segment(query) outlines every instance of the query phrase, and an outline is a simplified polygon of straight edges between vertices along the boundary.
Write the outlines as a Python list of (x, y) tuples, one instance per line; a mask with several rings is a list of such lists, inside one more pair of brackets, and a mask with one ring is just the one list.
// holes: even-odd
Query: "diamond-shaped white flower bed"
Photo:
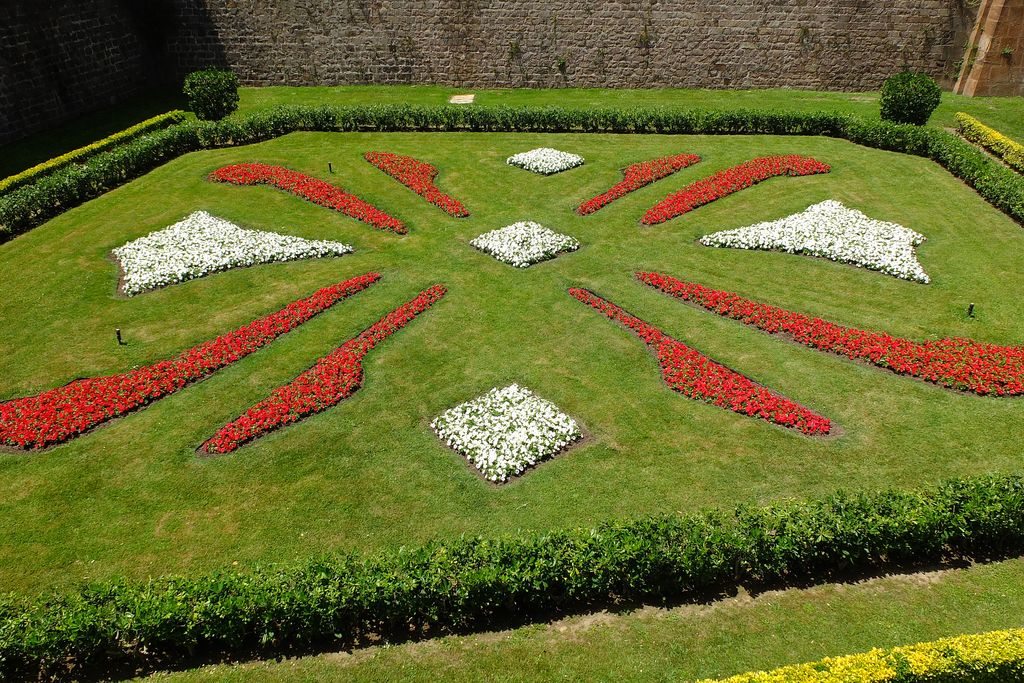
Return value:
[(549, 175), (564, 171), (582, 165), (585, 159), (581, 156), (551, 148), (538, 148), (511, 156), (506, 160), (507, 164), (540, 174)]
[(228, 269), (272, 262), (345, 255), (353, 251), (352, 247), (338, 242), (313, 240), (263, 231), (245, 229), (203, 211), (197, 211), (171, 226), (127, 243), (113, 250), (113, 255), (120, 264), (123, 274), (123, 292), (129, 297), (152, 289), (193, 279)]
[(498, 260), (520, 268), (525, 268), (535, 263), (556, 257), (559, 253), (576, 250), (580, 246), (577, 240), (569, 236), (555, 232), (532, 221), (521, 221), (508, 226), (485, 233), (471, 240), (470, 245), (492, 256)]
[(450, 409), (435, 419), (431, 425), (440, 438), (462, 455), (488, 479), (494, 482), (504, 482), (528, 468), (554, 455), (583, 436), (575, 420), (561, 412), (554, 404), (538, 397), (525, 388), (513, 384), (503, 388), (496, 388), (477, 398)]
[(828, 200), (811, 206), (802, 212), (774, 221), (760, 223), (737, 229), (718, 232), (700, 237), (700, 243), (707, 246), (762, 250), (779, 250), (791, 253), (817, 256), (882, 272), (902, 279), (926, 283), (930, 280), (917, 258), (915, 248), (926, 239), (923, 235), (898, 224), (875, 220), (834, 200)]

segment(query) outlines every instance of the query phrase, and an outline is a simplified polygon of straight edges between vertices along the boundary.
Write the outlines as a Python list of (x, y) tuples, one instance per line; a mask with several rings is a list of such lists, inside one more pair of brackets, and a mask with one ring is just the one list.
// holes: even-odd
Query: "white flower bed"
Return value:
[(580, 246), (577, 240), (569, 236), (557, 233), (534, 222), (528, 221), (521, 221), (508, 226), (485, 233), (473, 239), (470, 244), (474, 247), (489, 254), (498, 260), (520, 268), (525, 268), (535, 263), (553, 258), (562, 252), (576, 250)]
[(926, 239), (923, 235), (897, 224), (875, 220), (834, 200), (829, 200), (811, 206), (804, 211), (781, 219), (706, 235), (700, 238), (701, 244), (707, 246), (765, 250), (779, 250), (791, 253), (817, 256), (882, 272), (902, 279), (926, 283), (930, 280), (917, 258), (915, 248)]
[(159, 287), (182, 282), (233, 268), (271, 262), (344, 255), (353, 252), (352, 247), (338, 242), (311, 240), (269, 232), (245, 229), (203, 211), (196, 211), (179, 222), (114, 249), (113, 254), (120, 264), (124, 275), (123, 290), (128, 297)]
[(513, 384), (504, 388), (495, 388), (478, 398), (452, 408), (434, 420), (431, 425), (440, 438), (452, 448), (464, 456), (488, 479), (495, 482), (502, 482), (560, 451), (582, 437), (581, 431), (575, 420), (559, 411), (555, 405), (538, 397), (525, 388)]
[(564, 171), (581, 165), (585, 162), (583, 157), (551, 148), (538, 148), (511, 156), (506, 160), (507, 164), (544, 175), (548, 175)]

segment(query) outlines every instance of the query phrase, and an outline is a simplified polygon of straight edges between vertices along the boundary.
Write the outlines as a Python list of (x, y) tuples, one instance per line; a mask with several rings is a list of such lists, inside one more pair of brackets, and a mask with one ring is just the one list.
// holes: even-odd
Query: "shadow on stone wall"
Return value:
[[(121, 103), (146, 91), (175, 91), (180, 89), (180, 78), (170, 61), (170, 45), (181, 39), (175, 0), (5, 0), (0, 21), (0, 144), (7, 143), (37, 131), (46, 130), (72, 118)], [(209, 64), (228, 64), (217, 40), (209, 40), (206, 48)], [(200, 31), (204, 24), (205, 8), (198, 2), (199, 9), (192, 14), (192, 24), (184, 29)]]
[(14, 4), (9, 25), (0, 24), (0, 142), (42, 129), (154, 86), (176, 89), (187, 72), (209, 66), (230, 67), (248, 85), (437, 84), (464, 87), (576, 87), (791, 88), (860, 91), (877, 89), (887, 76), (905, 67), (922, 71), (950, 84), (974, 14), (968, 0), (607, 0), (255, 0), (2, 0)]

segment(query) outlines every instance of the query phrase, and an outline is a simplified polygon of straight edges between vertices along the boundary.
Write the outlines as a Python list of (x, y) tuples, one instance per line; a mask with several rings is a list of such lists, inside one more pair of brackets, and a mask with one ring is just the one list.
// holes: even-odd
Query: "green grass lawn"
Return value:
[[(319, 287), (376, 269), (384, 280), (209, 379), (63, 446), (41, 453), (0, 457), (0, 590), (31, 593), (92, 579), (203, 572), (239, 563), (294, 560), (330, 550), (376, 551), (459, 534), (494, 535), (584, 525), (605, 519), (816, 495), (836, 490), (918, 485), (964, 474), (1019, 471), (1019, 428), (1024, 402), (962, 395), (787, 343), (663, 296), (632, 281), (634, 269), (656, 270), (846, 324), (921, 339), (963, 335), (1000, 344), (1024, 339), (1019, 298), (1024, 230), (930, 161), (818, 137), (492, 134), (362, 134), (298, 133), (256, 145), (189, 154), (1, 246), (0, 401), (160, 359), (266, 314)], [(930, 577), (888, 578), (855, 587), (827, 586), (726, 602), (717, 606), (580, 618), (498, 634), (483, 634), (281, 663), (212, 668), (170, 677), (191, 680), (427, 679), (490, 679), (665, 678), (720, 675), (966, 632), (1020, 625), (1024, 563), (1013, 561)], [(355, 255), (238, 270), (127, 299), (118, 298), (111, 249), (200, 208), (247, 227), (352, 243)], [(524, 384), (580, 421), (590, 437), (585, 444), (501, 488), (486, 484), (432, 434), (428, 421), (455, 404), (512, 381)], [(919, 258), (934, 282), (925, 286), (826, 261), (781, 254), (712, 249), (694, 243), (701, 234), (781, 217), (828, 198), (926, 234)], [(418, 291), (440, 281), (451, 289), (442, 301), (368, 355), (365, 385), (350, 400), (223, 458), (199, 459), (194, 450), (220, 426)], [(570, 285), (587, 286), (698, 350), (836, 421), (841, 436), (817, 440), (684, 398), (664, 386), (655, 360), (635, 337), (565, 294)], [(479, 91), (480, 104), (747, 106), (842, 110), (873, 115), (875, 95), (761, 91)], [(277, 163), (333, 181), (406, 221), (411, 233), (397, 237), (270, 188), (225, 186), (204, 181), (211, 169), (241, 160)], [(643, 229), (636, 223), (647, 207), (685, 184), (757, 155), (805, 153), (833, 165), (830, 175), (774, 179), (659, 226)], [(499, 263), (467, 245), (474, 236), (518, 220), (533, 220), (581, 240), (581, 250), (521, 271)], [(445, 101), (452, 88), (244, 88), (242, 111), (288, 102)], [(438, 166), (440, 187), (469, 206), (471, 218), (452, 219), (361, 159), (371, 149), (410, 154)], [(677, 152), (696, 152), (705, 160), (582, 219), (573, 206), (613, 185), (629, 163)], [(947, 95), (932, 124), (950, 126), (952, 113), (963, 108), (1004, 132), (1024, 138), (1022, 100), (968, 100)], [(554, 146), (586, 156), (585, 166), (554, 176), (540, 177), (504, 164), (505, 156), (539, 146)], [(114, 328), (121, 328), (128, 345), (116, 346)]]
[[(1024, 337), (1018, 301), (1024, 278), (1019, 267), (1024, 231), (930, 161), (821, 138), (472, 134), (300, 134), (252, 146), (190, 154), (1, 246), (0, 269), (10, 274), (0, 306), (5, 333), (0, 341), (0, 399), (29, 394), (83, 376), (114, 372), (165, 357), (278, 308), (315, 288), (375, 269), (384, 281), (198, 385), (48, 453), (0, 457), (0, 586), (28, 592), (89, 578), (205, 571), (236, 562), (297, 559), (328, 549), (376, 550), (461, 533), (489, 535), (588, 524), (607, 518), (818, 494), (841, 488), (915, 485), (954, 475), (1019, 469), (1018, 433), (1024, 402), (966, 396), (792, 345), (658, 294), (631, 281), (633, 269), (654, 269), (851, 325), (919, 338), (959, 335), (1008, 344)], [(271, 265), (225, 273), (126, 300), (115, 298), (116, 268), (107, 258), (110, 249), (201, 208), (249, 227), (350, 242), (358, 253), (340, 259)], [(434, 436), (427, 423), (444, 409), (511, 381), (523, 383), (579, 420), (591, 436), (589, 443), (500, 489), (486, 484)], [(920, 258), (935, 283), (926, 286), (802, 256), (702, 248), (693, 242), (701, 234), (789, 214), (830, 197), (927, 234)], [(365, 387), (345, 403), (221, 459), (197, 459), (194, 449), (221, 425), (419, 290), (441, 281), (451, 288), (444, 300), (367, 356)], [(655, 360), (634, 337), (565, 294), (571, 284), (589, 287), (724, 363), (835, 420), (843, 434), (820, 441), (687, 399), (664, 387)], [(647, 206), (685, 183), (759, 154), (807, 153), (834, 165), (831, 175), (775, 179), (656, 228), (639, 228), (637, 220)], [(400, 216), (411, 227), (408, 237), (390, 235), (268, 187), (239, 188), (206, 182), (205, 175), (222, 164), (248, 160), (277, 163), (330, 179)], [(467, 246), (473, 236), (520, 219), (532, 219), (581, 240), (581, 250), (526, 270), (515, 270)], [(452, 219), (361, 159), (370, 148), (413, 154), (439, 166), (441, 187), (466, 203), (473, 217)], [(681, 150), (700, 153), (704, 161), (583, 219), (571, 207), (619, 180), (619, 167)], [(587, 165), (549, 178), (504, 165), (506, 156), (543, 144), (584, 154)], [(129, 345), (115, 345), (113, 328), (121, 328)], [(977, 303), (977, 319), (964, 315), (969, 302)]]
[(1024, 606), (1024, 561), (1016, 560), (996, 564), (906, 576), (895, 575), (854, 584), (828, 584), (804, 590), (775, 591), (752, 596), (745, 593), (711, 605), (689, 605), (668, 609), (647, 608), (634, 612), (587, 615), (511, 630), (277, 661), (206, 667), (187, 672), (154, 675), (144, 680), (150, 683), (197, 683), (201, 681), (293, 682), (304, 681), (580, 681), (689, 681), (704, 677), (720, 677), (864, 651), (1019, 625), (1017, 618)]

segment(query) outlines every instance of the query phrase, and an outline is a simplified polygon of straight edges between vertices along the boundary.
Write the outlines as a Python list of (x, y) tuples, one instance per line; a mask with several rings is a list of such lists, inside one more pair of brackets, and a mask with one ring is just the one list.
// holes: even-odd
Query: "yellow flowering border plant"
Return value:
[[(723, 679), (718, 683), (911, 683), (964, 681), (973, 683), (988, 682), (992, 683), (1024, 680), (1024, 629), (1011, 629), (972, 635), (964, 635), (885, 650), (875, 649), (865, 653), (823, 659), (817, 662), (788, 666), (769, 671), (751, 672)], [(698, 683), (715, 683), (707, 679)]]
[(966, 113), (958, 112), (955, 116), (960, 134), (966, 139), (982, 146), (998, 157), (1017, 172), (1024, 173), (1024, 146), (996, 130), (985, 125)]

